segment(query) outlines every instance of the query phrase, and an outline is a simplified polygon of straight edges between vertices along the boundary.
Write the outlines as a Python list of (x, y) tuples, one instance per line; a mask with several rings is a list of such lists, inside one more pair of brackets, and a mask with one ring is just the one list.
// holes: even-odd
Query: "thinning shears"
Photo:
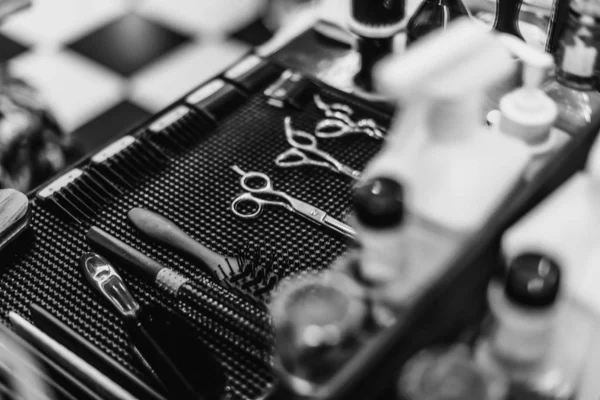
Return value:
[[(272, 206), (281, 207), (291, 212), (298, 214), (311, 221), (350, 238), (354, 239), (356, 235), (354, 229), (340, 221), (330, 216), (324, 211), (307, 203), (297, 199), (283, 192), (274, 190), (270, 178), (266, 174), (259, 172), (245, 172), (237, 166), (233, 166), (232, 169), (241, 176), (240, 183), (243, 189), (248, 191), (234, 199), (231, 205), (231, 209), (234, 214), (240, 218), (251, 219), (256, 218), (262, 213), (264, 206)], [(248, 207), (241, 207), (245, 203), (250, 203), (255, 206), (252, 210)], [(279, 200), (270, 200), (267, 198), (276, 198)], [(251, 182), (254, 183), (251, 187)]]
[[(287, 168), (307, 165), (327, 168), (333, 171), (350, 177), (356, 180), (360, 179), (361, 175), (360, 171), (354, 169), (342, 163), (327, 153), (318, 149), (316, 138), (308, 133), (293, 128), (291, 124), (291, 117), (286, 117), (284, 123), (287, 142), (293, 147), (277, 157), (275, 161), (276, 165)], [(315, 160), (309, 156), (316, 157), (321, 160)]]
[(328, 104), (323, 101), (319, 95), (314, 95), (314, 101), (317, 107), (324, 112), (326, 118), (317, 123), (315, 130), (315, 135), (320, 138), (337, 138), (352, 134), (365, 134), (375, 139), (384, 140), (385, 138), (386, 129), (378, 124), (372, 119), (362, 119), (355, 121), (352, 117), (354, 110), (345, 104), (336, 103)]

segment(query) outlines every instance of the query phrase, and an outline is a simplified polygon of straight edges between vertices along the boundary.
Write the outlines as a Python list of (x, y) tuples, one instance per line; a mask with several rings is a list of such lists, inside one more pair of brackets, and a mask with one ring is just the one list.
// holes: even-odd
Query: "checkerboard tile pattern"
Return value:
[(35, 0), (32, 8), (12, 17), (0, 28), (0, 60), (6, 61), (14, 74), (25, 79), (39, 89), (60, 123), (87, 152), (101, 146), (116, 136), (145, 119), (229, 65), (251, 49), (269, 39), (270, 33), (258, 22), (266, 0)]

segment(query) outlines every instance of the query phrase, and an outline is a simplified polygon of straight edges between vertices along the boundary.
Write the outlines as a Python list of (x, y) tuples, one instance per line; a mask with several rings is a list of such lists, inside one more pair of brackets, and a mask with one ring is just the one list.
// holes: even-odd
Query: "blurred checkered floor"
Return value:
[(73, 133), (77, 142), (83, 144), (84, 152), (96, 148), (172, 102), (206, 79), (221, 71), (256, 45), (268, 40), (268, 32), (257, 22), (264, 0), (34, 0), (33, 7), (9, 19), (0, 30), (0, 55), (3, 60), (8, 60), (14, 74), (24, 78), (39, 89), (64, 129)]

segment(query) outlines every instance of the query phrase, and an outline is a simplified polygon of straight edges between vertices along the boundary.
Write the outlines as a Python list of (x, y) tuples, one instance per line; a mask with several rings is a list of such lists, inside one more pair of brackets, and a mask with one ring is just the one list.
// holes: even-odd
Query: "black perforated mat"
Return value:
[[(267, 106), (265, 95), (255, 94), (212, 130), (193, 128), (194, 117), (188, 115), (174, 127), (165, 130), (165, 134), (185, 130), (202, 137), (187, 151), (163, 150), (168, 157), (166, 164), (137, 182), (133, 189), (126, 189), (82, 224), (71, 222), (36, 199), (32, 201), (33, 215), (31, 232), (17, 243), (17, 255), (0, 271), (0, 311), (4, 323), (10, 309), (29, 317), (28, 305), (32, 302), (38, 303), (127, 367), (140, 374), (129, 353), (121, 319), (84, 283), (77, 260), (89, 248), (84, 234), (91, 224), (98, 226), (153, 258), (207, 287), (218, 296), (226, 296), (225, 290), (215, 284), (186, 257), (152, 242), (137, 232), (128, 221), (126, 214), (131, 207), (144, 207), (167, 217), (200, 242), (221, 253), (234, 254), (240, 248), (259, 249), (270, 255), (272, 261), (268, 267), (282, 277), (299, 271), (324, 268), (346, 249), (345, 239), (283, 209), (269, 207), (255, 220), (238, 219), (230, 210), (231, 201), (242, 192), (238, 176), (230, 167), (236, 164), (245, 171), (260, 171), (269, 175), (275, 188), (323, 209), (342, 221), (350, 211), (351, 179), (328, 170), (314, 167), (283, 169), (274, 165), (274, 158), (290, 147), (284, 137), (283, 118), (291, 115), (294, 127), (311, 132), (323, 114), (311, 103), (305, 111), (287, 111)], [(267, 362), (270, 351), (234, 334), (207, 316), (197, 332), (213, 350), (228, 374), (232, 398), (251, 398), (261, 393), (274, 380)], [(319, 147), (351, 167), (361, 170), (379, 148), (380, 143), (365, 136), (355, 135), (340, 139), (319, 139)], [(120, 269), (133, 295), (141, 302), (173, 307), (164, 294), (132, 274)], [(359, 111), (359, 104), (328, 90), (321, 95), (327, 101), (350, 102)], [(362, 112), (383, 124), (388, 124), (388, 116)]]

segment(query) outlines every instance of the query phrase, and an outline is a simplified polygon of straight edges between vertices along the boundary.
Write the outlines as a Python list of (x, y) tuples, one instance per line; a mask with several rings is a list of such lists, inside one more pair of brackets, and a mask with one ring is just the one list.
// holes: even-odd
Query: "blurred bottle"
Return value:
[(355, 189), (354, 198), (355, 225), (361, 249), (353, 260), (348, 260), (339, 268), (362, 285), (372, 305), (372, 314), (375, 322), (382, 327), (388, 326), (409, 307), (411, 302), (422, 292), (424, 287), (439, 274), (443, 265), (460, 246), (461, 240), (450, 232), (432, 226), (407, 212), (404, 203), (405, 198), (403, 185), (394, 179), (380, 175), (362, 183)]
[(305, 396), (314, 396), (322, 385), (329, 381), (346, 362), (350, 359), (369, 337), (369, 315), (364, 293), (360, 286), (347, 276), (336, 272), (328, 271), (317, 275), (293, 277), (282, 283), (272, 299), (270, 307), (275, 334), (276, 368), (283, 381), (296, 393)]
[(571, 0), (568, 21), (560, 37), (555, 55), (556, 70), (555, 79), (546, 86), (545, 91), (557, 104), (559, 108), (559, 114), (556, 126), (572, 135), (576, 135), (591, 122), (592, 118), (600, 111), (600, 95), (596, 89), (596, 71), (598, 67), (598, 44), (600, 40), (600, 4), (594, 1), (582, 0)]
[(491, 373), (505, 375), (510, 381), (509, 400), (569, 400), (574, 398), (574, 387), (565, 379), (558, 366), (549, 365), (547, 361), (557, 320), (557, 300), (561, 283), (561, 268), (551, 259), (541, 254), (529, 253), (516, 257), (510, 264), (504, 285), (493, 281), (488, 288), (488, 301), (495, 323), (490, 334), (479, 342), (476, 349), (476, 360), (481, 368)]
[(567, 23), (570, 5), (570, 0), (553, 0), (547, 32), (547, 38), (545, 46), (545, 50), (550, 54), (554, 54), (557, 49), (560, 37), (561, 37)]
[(351, 14), (349, 24), (351, 31), (358, 36), (358, 49), (361, 59), (361, 67), (354, 80), (356, 85), (363, 92), (370, 93), (374, 91), (372, 73), (374, 65), (386, 56), (393, 52), (394, 37), (401, 28), (405, 15), (405, 0), (351, 0)]
[(521, 40), (510, 37), (504, 37), (505, 44), (516, 54), (520, 57), (524, 64), (523, 75), (523, 86), (503, 96), (499, 105), (499, 121), (497, 125), (499, 131), (506, 135), (515, 137), (526, 143), (531, 152), (531, 160), (523, 174), (525, 181), (531, 181), (536, 174), (545, 166), (549, 159), (565, 145), (572, 138), (566, 133), (553, 127), (558, 114), (558, 109), (555, 103), (540, 87), (546, 75), (546, 71), (553, 65), (553, 59), (548, 53), (526, 44)]
[(404, 219), (403, 188), (401, 184), (391, 178), (379, 177), (368, 181), (357, 187), (354, 196), (354, 206), (357, 222), (356, 227), (361, 245), (360, 260), (360, 274), (363, 280), (372, 285), (381, 285), (396, 279), (404, 275), (403, 271), (406, 261), (406, 246), (402, 246), (402, 234), (405, 226)]
[(522, 40), (524, 40), (519, 28), (519, 13), (522, 2), (521, 0), (498, 0), (496, 3), (496, 15), (492, 29), (495, 31), (512, 35)]
[[(519, 28), (519, 17), (522, 0), (497, 0), (496, 5), (496, 11), (492, 27), (492, 31), (505, 35), (511, 35), (523, 41), (524, 39)], [(515, 67), (512, 73), (505, 78), (491, 85), (486, 91), (486, 104), (484, 114), (486, 114), (490, 111), (497, 110), (500, 99), (509, 92), (521, 86), (522, 82), (522, 63), (516, 55), (513, 56)]]
[(446, 349), (424, 350), (407, 362), (402, 371), (397, 389), (403, 400), (504, 400), (507, 388), (507, 381), (502, 374), (489, 374), (487, 370), (483, 370), (474, 362), (466, 345), (459, 344)]
[(436, 29), (446, 29), (447, 25), (454, 20), (466, 16), (470, 17), (470, 13), (461, 0), (424, 0), (409, 20), (406, 28), (407, 34), (407, 47)]

